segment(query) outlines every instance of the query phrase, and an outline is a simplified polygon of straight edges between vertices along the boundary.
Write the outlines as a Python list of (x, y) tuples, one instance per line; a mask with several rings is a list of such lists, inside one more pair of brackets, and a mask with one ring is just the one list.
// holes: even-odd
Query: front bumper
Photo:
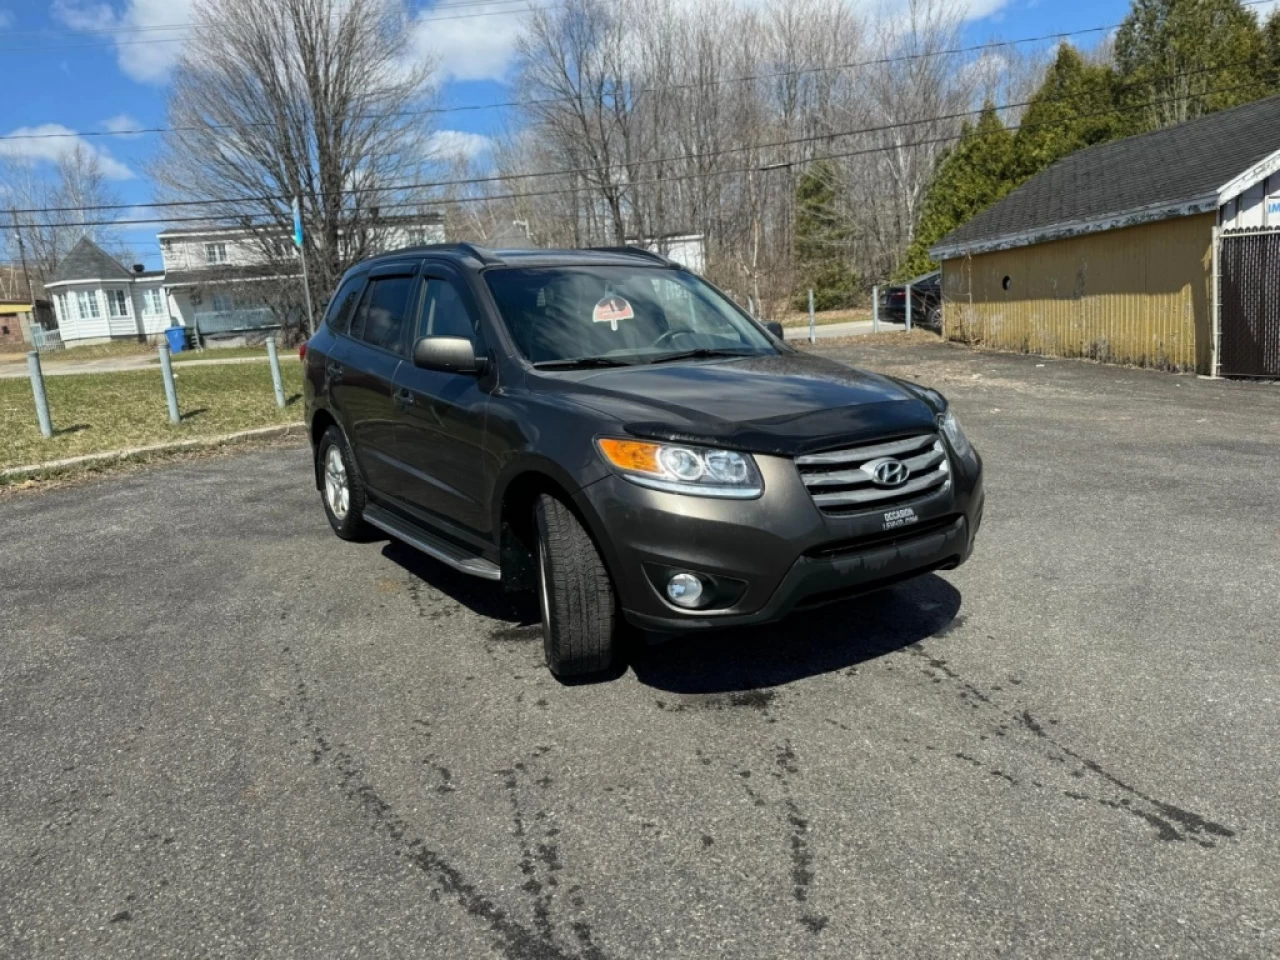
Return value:
[[(777, 621), (792, 611), (837, 601), (935, 570), (954, 568), (969, 558), (982, 515), (984, 496), (978, 454), (962, 459), (951, 453), (952, 479), (948, 487), (907, 503), (840, 516), (825, 515), (813, 502), (792, 461), (781, 457), (755, 456), (765, 482), (765, 495), (754, 501), (737, 501), (687, 496), (648, 490), (613, 475), (586, 487), (577, 496), (581, 509), (599, 523), (598, 534), (627, 620), (646, 630), (676, 632)], [(730, 604), (718, 609), (686, 611), (669, 603), (659, 589), (653, 570), (687, 570), (746, 585)], [(909, 507), (916, 520), (909, 525), (886, 530), (886, 513)]]

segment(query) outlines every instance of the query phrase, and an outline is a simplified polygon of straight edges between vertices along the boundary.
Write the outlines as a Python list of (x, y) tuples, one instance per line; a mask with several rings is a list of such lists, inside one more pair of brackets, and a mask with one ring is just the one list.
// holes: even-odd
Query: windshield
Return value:
[(606, 267), (568, 267), (490, 270), (484, 274), (508, 330), (522, 354), (536, 365), (566, 366), (578, 361), (645, 363), (686, 354), (694, 356), (757, 355), (777, 353), (767, 336), (722, 296), (696, 276), (680, 271), (626, 266)]

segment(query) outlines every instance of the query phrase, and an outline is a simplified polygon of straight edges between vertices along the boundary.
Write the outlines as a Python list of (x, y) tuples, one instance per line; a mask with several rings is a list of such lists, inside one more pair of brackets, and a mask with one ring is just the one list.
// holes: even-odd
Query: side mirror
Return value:
[(420, 368), (448, 372), (468, 374), (481, 374), (487, 365), (487, 357), (477, 357), (471, 340), (464, 337), (442, 336), (431, 336), (418, 339), (413, 349), (413, 363)]
[(785, 340), (784, 329), (781, 323), (777, 321), (769, 321), (764, 324), (765, 328), (774, 336), (780, 340)]

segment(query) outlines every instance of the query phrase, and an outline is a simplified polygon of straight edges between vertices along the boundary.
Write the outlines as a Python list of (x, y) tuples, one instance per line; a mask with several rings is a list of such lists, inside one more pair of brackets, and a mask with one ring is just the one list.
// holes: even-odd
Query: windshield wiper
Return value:
[(689, 359), (715, 358), (722, 357), (747, 357), (760, 355), (751, 351), (705, 348), (700, 348), (682, 352), (664, 355), (648, 362), (652, 364), (657, 364)]
[(605, 356), (592, 356), (588, 357), (571, 358), (536, 362), (532, 365), (536, 369), (566, 369), (596, 367), (617, 367), (634, 365), (633, 362)]

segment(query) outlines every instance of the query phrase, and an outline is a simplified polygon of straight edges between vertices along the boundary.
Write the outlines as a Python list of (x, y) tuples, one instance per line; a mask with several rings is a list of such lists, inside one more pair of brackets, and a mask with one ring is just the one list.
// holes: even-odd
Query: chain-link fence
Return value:
[(1280, 378), (1280, 230), (1271, 230), (1227, 233), (1221, 237), (1219, 254), (1220, 286), (1220, 307), (1219, 374), (1231, 377)]

